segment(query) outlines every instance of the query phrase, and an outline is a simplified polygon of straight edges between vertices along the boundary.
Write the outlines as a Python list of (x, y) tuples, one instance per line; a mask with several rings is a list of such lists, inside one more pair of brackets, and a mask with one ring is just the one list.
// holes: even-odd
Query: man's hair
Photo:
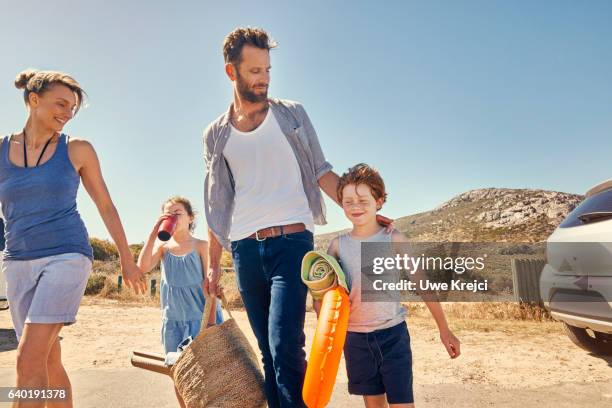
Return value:
[(387, 195), (385, 188), (384, 181), (377, 170), (364, 163), (359, 163), (351, 168), (340, 177), (337, 189), (337, 196), (341, 202), (343, 198), (343, 189), (348, 185), (356, 185), (363, 184), (369, 187), (372, 194), (375, 199), (378, 200), (382, 198), (382, 203), (386, 202)]
[(263, 29), (259, 28), (243, 27), (239, 27), (228, 34), (225, 38), (223, 45), (223, 53), (225, 62), (238, 66), (241, 61), (242, 48), (246, 45), (253, 46), (262, 49), (269, 50), (275, 48), (277, 44)]

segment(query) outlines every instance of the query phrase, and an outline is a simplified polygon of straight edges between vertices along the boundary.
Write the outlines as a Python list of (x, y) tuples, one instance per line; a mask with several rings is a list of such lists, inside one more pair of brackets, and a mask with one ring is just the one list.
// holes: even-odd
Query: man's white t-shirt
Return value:
[(246, 238), (261, 228), (299, 223), (304, 223), (307, 229), (314, 233), (314, 221), (304, 190), (299, 166), (296, 157), (270, 108), (265, 118), (258, 128), (250, 132), (242, 132), (232, 126), (229, 138), (223, 152), (233, 176), (235, 184), (235, 202), (229, 238), (234, 241)]

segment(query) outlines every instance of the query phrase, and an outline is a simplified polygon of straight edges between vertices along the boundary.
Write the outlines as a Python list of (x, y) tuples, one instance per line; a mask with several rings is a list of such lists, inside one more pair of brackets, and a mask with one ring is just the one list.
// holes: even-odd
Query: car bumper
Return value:
[(603, 321), (585, 317), (553, 311), (551, 311), (551, 316), (555, 319), (563, 322), (568, 324), (572, 326), (586, 329), (590, 329), (594, 331), (612, 334), (612, 322)]
[(560, 274), (548, 264), (543, 269), (540, 280), (540, 292), (544, 305), (555, 319), (576, 327), (586, 328), (605, 333), (612, 333), (612, 276), (605, 276), (589, 277), (564, 274)]

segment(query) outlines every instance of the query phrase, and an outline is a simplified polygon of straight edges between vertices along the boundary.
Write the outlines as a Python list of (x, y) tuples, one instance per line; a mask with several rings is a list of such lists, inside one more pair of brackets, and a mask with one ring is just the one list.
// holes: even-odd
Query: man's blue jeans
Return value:
[(301, 394), (306, 366), (304, 347), (305, 343), (304, 326), (307, 289), (300, 277), (301, 262), (304, 255), (313, 248), (313, 233), (307, 231), (284, 235), (259, 241), (248, 238), (231, 242), (232, 253), (236, 274), (237, 284), (251, 325), (262, 353), (265, 378), (265, 390), (269, 407), (305, 407)]

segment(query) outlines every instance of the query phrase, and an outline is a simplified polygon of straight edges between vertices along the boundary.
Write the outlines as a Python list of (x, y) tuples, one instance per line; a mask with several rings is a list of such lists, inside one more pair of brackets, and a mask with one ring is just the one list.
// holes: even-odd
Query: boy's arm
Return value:
[[(450, 357), (454, 359), (460, 355), (460, 342), (453, 334), (449, 327), (443, 310), (436, 296), (430, 292), (425, 293), (427, 294), (422, 294), (421, 297), (432, 315), (440, 332), (440, 338)], [(402, 243), (407, 243), (408, 241), (405, 235), (395, 229), (392, 238), (396, 253), (402, 254), (406, 252), (406, 247), (402, 247)], [(421, 270), (417, 270), (412, 276), (411, 280), (417, 283), (422, 280), (426, 280), (425, 274)]]
[[(335, 237), (330, 243), (328, 248), (327, 253), (337, 259), (338, 259), (338, 237)], [(322, 300), (314, 300), (313, 298), (313, 308), (315, 311), (318, 319), (319, 316)]]
[(449, 328), (446, 320), (444, 312), (439, 302), (435, 301), (425, 301), (425, 303), (437, 324), (440, 334), (440, 339), (452, 359), (457, 358), (460, 354), (460, 341), (452, 332)]

